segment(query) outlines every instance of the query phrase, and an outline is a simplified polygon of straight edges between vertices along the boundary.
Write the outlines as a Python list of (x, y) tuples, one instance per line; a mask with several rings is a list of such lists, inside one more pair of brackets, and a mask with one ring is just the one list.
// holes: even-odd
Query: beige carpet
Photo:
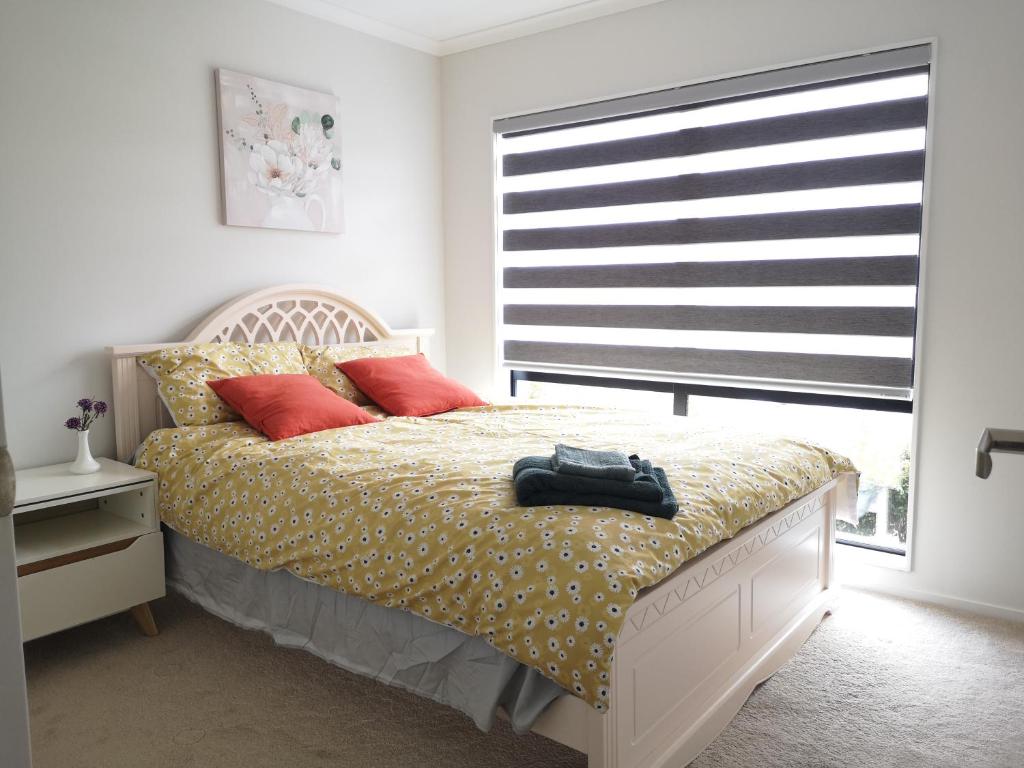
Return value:
[[(29, 643), (26, 652), (36, 768), (275, 768), (447, 766), (583, 768), (584, 756), (538, 736), (517, 737), (502, 724), (490, 735), (481, 734), (466, 718), (447, 708), (332, 667), (304, 652), (279, 649), (263, 634), (239, 630), (173, 595), (153, 605), (162, 634), (153, 640), (141, 637), (125, 614)], [(910, 767), (977, 766), (1008, 768), (1024, 766), (1024, 625), (980, 619), (908, 602), (847, 591), (842, 608), (816, 631), (796, 659), (754, 693), (735, 721), (694, 764), (694, 768), (796, 768), (804, 766)]]

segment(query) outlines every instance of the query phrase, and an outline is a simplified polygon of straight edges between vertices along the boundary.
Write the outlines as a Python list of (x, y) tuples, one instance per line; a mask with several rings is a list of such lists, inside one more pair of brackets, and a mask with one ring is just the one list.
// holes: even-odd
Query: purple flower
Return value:
[(76, 404), (82, 411), (88, 412), (92, 410), (93, 406), (93, 401), (89, 398), (83, 398), (78, 400)]
[(107, 412), (108, 408), (107, 404), (103, 401), (96, 401), (92, 403), (93, 410), (97, 415), (102, 416)]
[(71, 430), (80, 430), (82, 422), (79, 417), (71, 417), (65, 421), (65, 427)]

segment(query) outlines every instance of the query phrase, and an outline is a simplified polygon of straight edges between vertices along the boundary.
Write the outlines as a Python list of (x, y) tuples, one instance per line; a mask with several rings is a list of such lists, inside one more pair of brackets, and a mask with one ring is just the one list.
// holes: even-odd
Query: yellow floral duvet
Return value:
[[(157, 430), (144, 443), (136, 464), (159, 473), (159, 505), (162, 521), (183, 535), (262, 570), (286, 569), (302, 578), (384, 605), (408, 610), (471, 635), (480, 635), (502, 652), (538, 670), (599, 710), (606, 708), (613, 648), (626, 612), (641, 589), (653, 585), (702, 551), (853, 467), (847, 459), (798, 440), (701, 428), (680, 417), (650, 418), (634, 413), (552, 406), (520, 405), (473, 408), (426, 418), (399, 418), (272, 442), (242, 422)], [(639, 453), (665, 469), (681, 507), (671, 522), (606, 507), (517, 507), (510, 468), (522, 455), (551, 455), (556, 442)]]

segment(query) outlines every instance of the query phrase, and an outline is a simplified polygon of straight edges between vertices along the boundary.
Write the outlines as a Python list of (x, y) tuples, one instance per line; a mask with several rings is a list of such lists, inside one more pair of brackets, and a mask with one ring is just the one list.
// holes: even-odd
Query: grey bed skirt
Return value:
[(266, 631), (280, 646), (305, 649), (336, 666), (410, 691), (463, 712), (484, 732), (492, 728), (499, 705), (505, 708), (515, 732), (528, 732), (536, 719), (553, 700), (569, 693), (540, 673), (499, 652), (480, 637), (472, 637), (403, 610), (388, 608), (306, 581), (286, 571), (259, 571), (236, 559), (200, 545), (164, 526), (168, 586), (213, 614), (241, 627)]

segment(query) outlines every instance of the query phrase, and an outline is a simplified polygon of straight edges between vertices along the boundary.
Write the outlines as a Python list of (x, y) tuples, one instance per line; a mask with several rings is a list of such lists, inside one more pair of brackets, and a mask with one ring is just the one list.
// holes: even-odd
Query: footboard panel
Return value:
[[(672, 745), (681, 741), (715, 708), (721, 695), (750, 672), (775, 637), (786, 630), (829, 585), (830, 570), (828, 552), (832, 528), (828, 491), (821, 491), (697, 559), (640, 600), (631, 608), (616, 650), (612, 704), (604, 747), (611, 752), (604, 764), (622, 767), (641, 768), (672, 764), (665, 760), (677, 751)], [(751, 690), (759, 680), (750, 680)]]
[[(609, 710), (605, 716), (588, 709), (586, 745), (590, 768), (663, 768), (686, 765), (710, 743), (732, 719), (756, 685), (790, 659), (832, 604), (831, 567), (837, 492), (841, 478), (800, 499), (693, 560), (663, 582), (642, 594), (628, 612), (617, 644)], [(538, 730), (567, 743), (578, 742), (578, 726), (559, 728), (559, 722), (570, 725), (564, 715), (539, 720)]]
[(621, 765), (636, 765), (651, 743), (658, 743), (671, 733), (673, 723), (693, 719), (736, 665), (743, 646), (743, 601), (741, 591), (730, 579), (723, 579), (694, 597), (685, 610), (677, 610), (660, 617), (638, 641), (620, 648), (616, 672), (620, 690), (614, 704), (622, 714), (632, 712), (632, 716), (618, 720), (618, 757)]

